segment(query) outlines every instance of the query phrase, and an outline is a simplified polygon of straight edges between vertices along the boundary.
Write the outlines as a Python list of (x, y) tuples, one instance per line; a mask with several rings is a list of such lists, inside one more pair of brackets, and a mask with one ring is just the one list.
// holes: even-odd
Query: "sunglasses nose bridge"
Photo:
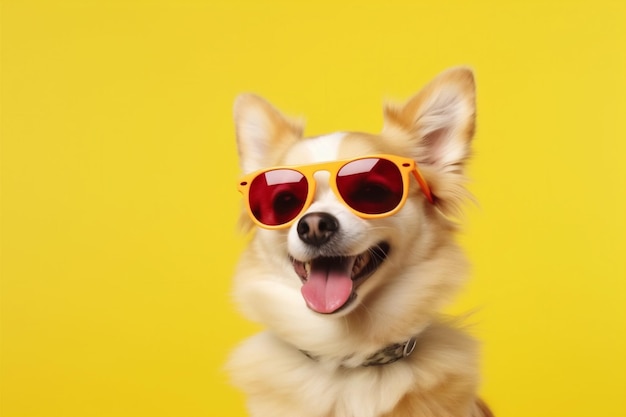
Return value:
[(312, 176), (314, 184), (312, 184), (315, 193), (314, 198), (318, 199), (327, 193), (330, 189), (331, 172), (326, 169), (318, 169), (313, 172)]

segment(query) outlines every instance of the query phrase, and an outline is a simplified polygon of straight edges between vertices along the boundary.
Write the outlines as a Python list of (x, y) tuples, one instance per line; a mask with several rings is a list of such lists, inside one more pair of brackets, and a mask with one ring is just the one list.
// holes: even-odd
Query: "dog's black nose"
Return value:
[(327, 213), (319, 212), (314, 212), (303, 216), (299, 221), (297, 227), (297, 231), (301, 240), (306, 243), (315, 246), (320, 246), (329, 241), (332, 236), (339, 228), (339, 222), (335, 217)]

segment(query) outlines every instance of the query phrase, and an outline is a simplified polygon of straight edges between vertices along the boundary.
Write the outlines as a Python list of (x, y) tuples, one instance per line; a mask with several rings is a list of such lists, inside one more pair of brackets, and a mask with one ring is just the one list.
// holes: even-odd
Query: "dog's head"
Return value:
[[(291, 315), (297, 304), (285, 301), (286, 295), (298, 292), (298, 304), (309, 313), (346, 317), (362, 308), (375, 315), (377, 306), (385, 304), (385, 314), (394, 309), (394, 304), (407, 304), (425, 314), (434, 311), (458, 283), (458, 269), (464, 266), (463, 258), (452, 242), (453, 223), (447, 218), (456, 214), (466, 194), (464, 186), (464, 164), (469, 154), (469, 145), (474, 132), (475, 98), (473, 73), (464, 67), (445, 71), (402, 106), (386, 105), (384, 111), (385, 123), (382, 134), (338, 133), (303, 139), (301, 124), (287, 118), (263, 99), (253, 95), (241, 95), (235, 102), (235, 118), (241, 166), (245, 176), (239, 183), (248, 207), (241, 219), (247, 228), (256, 228), (250, 248), (243, 257), (238, 274), (239, 284), (264, 288), (256, 292), (239, 290), (245, 310), (266, 310), (268, 304), (290, 304), (282, 313)], [(346, 179), (352, 171), (367, 172), (369, 176), (352, 181)], [(285, 176), (295, 176), (296, 186), (285, 186)]]

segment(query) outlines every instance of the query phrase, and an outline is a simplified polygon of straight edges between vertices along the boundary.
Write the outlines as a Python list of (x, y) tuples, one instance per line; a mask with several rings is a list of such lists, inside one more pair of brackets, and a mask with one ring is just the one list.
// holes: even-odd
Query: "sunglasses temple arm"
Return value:
[(412, 171), (416, 179), (428, 201), (432, 204), (434, 204), (434, 198), (432, 194), (431, 190), (429, 186), (419, 171), (416, 166), (416, 168)]

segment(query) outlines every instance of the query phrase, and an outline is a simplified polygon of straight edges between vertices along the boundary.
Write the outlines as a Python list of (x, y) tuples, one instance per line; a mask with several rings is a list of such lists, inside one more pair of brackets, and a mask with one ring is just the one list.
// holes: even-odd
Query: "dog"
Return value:
[(237, 184), (244, 201), (241, 223), (245, 231), (254, 231), (234, 274), (234, 298), (244, 315), (268, 328), (235, 348), (226, 366), (234, 384), (247, 395), (249, 415), (260, 417), (491, 417), (491, 411), (477, 395), (479, 381), (477, 341), (438, 312), (465, 280), (467, 261), (454, 239), (461, 207), (468, 196), (464, 171), (475, 129), (475, 84), (472, 70), (462, 66), (443, 71), (403, 105), (385, 104), (384, 125), (380, 135), (343, 131), (315, 137), (303, 137), (302, 122), (289, 118), (259, 96), (244, 93), (235, 100), (234, 115), (240, 163), (243, 175)]

